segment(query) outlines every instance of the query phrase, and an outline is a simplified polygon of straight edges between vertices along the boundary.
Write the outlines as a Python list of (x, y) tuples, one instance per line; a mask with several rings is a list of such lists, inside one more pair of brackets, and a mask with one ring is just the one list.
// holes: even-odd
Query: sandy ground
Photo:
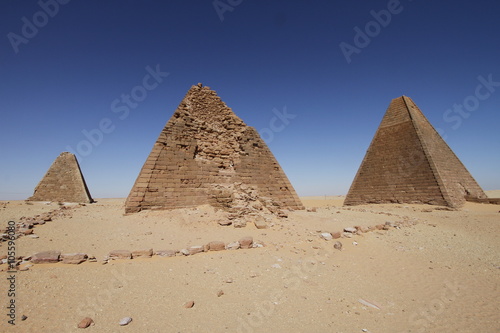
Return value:
[[(304, 197), (305, 207), (318, 207), (316, 212), (298, 211), (290, 213), (288, 218), (276, 220), (270, 228), (258, 230), (252, 225), (239, 229), (217, 225), (220, 214), (207, 206), (169, 211), (149, 211), (123, 216), (123, 199), (100, 199), (97, 203), (72, 209), (72, 217), (59, 218), (35, 228), (37, 239), (24, 236), (16, 241), (16, 254), (26, 256), (43, 250), (59, 250), (64, 253), (81, 252), (95, 255), (100, 262), (76, 265), (40, 264), (15, 274), (16, 327), (7, 323), (8, 287), (6, 265), (1, 265), (0, 299), (3, 311), (0, 322), (0, 332), (80, 332), (76, 325), (85, 317), (92, 317), (96, 324), (82, 331), (89, 332), (347, 332), (466, 332), (500, 332), (500, 274), (500, 206), (468, 203), (458, 211), (443, 210), (436, 206), (416, 205), (374, 205), (342, 207), (343, 197)], [(250, 236), (266, 245), (262, 248), (202, 253), (190, 256), (112, 261), (104, 266), (100, 261), (109, 251), (117, 249), (179, 249), (193, 245), (202, 245), (212, 240), (235, 241), (244, 236)], [(354, 225), (371, 226), (387, 222), (405, 221), (409, 226), (385, 231), (376, 231), (339, 240), (344, 244), (341, 251), (333, 249), (334, 242), (321, 239), (318, 233), (338, 231)], [(0, 226), (5, 228), (7, 221), (59, 208), (57, 204), (34, 203), (29, 205), (20, 200), (0, 204)], [(128, 326), (119, 326), (118, 321), (127, 315), (134, 319)], [(193, 299), (195, 306), (187, 310), (182, 305)], [(7, 254), (6, 243), (1, 243), (0, 254)], [(217, 297), (220, 289), (225, 294)]]

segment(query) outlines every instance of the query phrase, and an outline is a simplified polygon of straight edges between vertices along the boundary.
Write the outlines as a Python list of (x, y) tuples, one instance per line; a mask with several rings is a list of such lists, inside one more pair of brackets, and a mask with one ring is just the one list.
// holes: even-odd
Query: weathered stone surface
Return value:
[(249, 236), (241, 238), (238, 242), (240, 243), (240, 248), (243, 249), (247, 249), (252, 248), (253, 242), (253, 237)]
[(393, 100), (387, 110), (357, 173), (344, 202), (344, 205), (353, 205), (375, 203), (419, 203), (457, 207), (462, 206), (467, 199), (476, 199), (486, 198), (485, 194), (477, 183), (450, 148), (425, 117), (421, 111), (409, 97), (403, 96)]
[(86, 261), (88, 257), (87, 254), (83, 253), (71, 253), (69, 254), (61, 254), (60, 259), (63, 264), (79, 264)]
[[(75, 155), (68, 152), (63, 152), (55, 160), (43, 178), (34, 190), (34, 194), (27, 200), (34, 201), (76, 202), (84, 202), (91, 203), (93, 200), (89, 192)], [(46, 217), (43, 221), (50, 221), (50, 217)]]
[(268, 226), (264, 218), (265, 217), (259, 216), (255, 216), (257, 217), (253, 218), (253, 221), (257, 229), (266, 229)]
[(144, 249), (142, 250), (133, 250), (131, 254), (133, 259), (138, 258), (148, 258), (152, 257), (153, 253), (153, 249)]
[(348, 228), (344, 228), (344, 232), (355, 233), (357, 232), (357, 229), (353, 227), (346, 227)]
[(174, 257), (176, 255), (177, 251), (173, 250), (159, 250), (154, 253), (158, 256), (165, 257)]
[(93, 324), (94, 324), (94, 321), (89, 317), (85, 317), (87, 318), (82, 319), (78, 325), (76, 326), (79, 328), (83, 329), (87, 328)]
[(238, 242), (234, 242), (227, 244), (226, 249), (229, 250), (236, 250), (240, 248), (240, 243)]
[(218, 224), (222, 226), (228, 226), (232, 224), (232, 221), (228, 220), (220, 220), (222, 221), (218, 221)]
[[(216, 92), (200, 84), (191, 87), (156, 141), (126, 201), (125, 208), (126, 213), (132, 213), (147, 209), (168, 209), (190, 207), (206, 204), (228, 211), (237, 206), (241, 207), (244, 214), (257, 209), (266, 209), (276, 214), (280, 209), (303, 209), (303, 205), (282, 169), (265, 143), (254, 128), (248, 126), (217, 96)], [(262, 200), (263, 196), (270, 200)], [(254, 203), (260, 201), (260, 206)]]
[(331, 234), (332, 238), (335, 239), (341, 238), (342, 234), (341, 232), (334, 232), (332, 233)]
[(209, 243), (208, 242), (208, 247), (209, 251), (218, 251), (225, 250), (225, 243), (221, 241), (213, 241)]
[(189, 254), (192, 255), (203, 252), (204, 248), (203, 246), (192, 246), (188, 248)]
[(245, 219), (235, 219), (233, 222), (233, 226), (236, 228), (242, 228), (246, 227), (246, 225), (247, 223)]
[(327, 232), (324, 232), (320, 234), (320, 237), (325, 240), (332, 240), (333, 238), (331, 233)]
[(132, 255), (131, 251), (127, 250), (112, 250), (108, 255), (109, 259), (131, 259)]
[(35, 254), (31, 257), (31, 262), (36, 264), (49, 263), (57, 263), (62, 252), (58, 251), (42, 251), (44, 252), (39, 252)]

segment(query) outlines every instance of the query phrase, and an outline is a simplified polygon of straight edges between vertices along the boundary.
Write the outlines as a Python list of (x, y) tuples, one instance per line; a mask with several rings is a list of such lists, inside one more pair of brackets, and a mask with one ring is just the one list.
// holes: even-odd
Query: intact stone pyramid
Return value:
[(126, 213), (132, 213), (147, 209), (169, 209), (191, 207), (206, 204), (230, 211), (232, 209), (267, 209), (273, 213), (280, 209), (304, 209), (302, 204), (290, 182), (273, 155), (255, 129), (248, 126), (208, 87), (199, 84), (191, 87), (173, 115), (160, 134), (151, 151), (126, 201), (125, 208)]
[(393, 100), (388, 108), (364, 158), (345, 200), (345, 205), (352, 205), (374, 203), (420, 203), (458, 207), (462, 206), (467, 198), (487, 198), (484, 192), (461, 162), (425, 117), (421, 111), (409, 97), (403, 96)]
[(47, 201), (68, 202), (91, 203), (93, 201), (86, 184), (75, 155), (68, 152), (63, 152), (55, 160), (43, 178), (36, 187), (33, 195), (27, 200), (34, 201)]

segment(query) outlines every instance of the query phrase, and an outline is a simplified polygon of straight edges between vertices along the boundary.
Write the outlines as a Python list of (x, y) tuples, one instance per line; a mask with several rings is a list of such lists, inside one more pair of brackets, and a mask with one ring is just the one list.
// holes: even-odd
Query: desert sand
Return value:
[[(257, 229), (249, 223), (244, 229), (218, 225), (221, 213), (208, 206), (166, 211), (146, 211), (124, 216), (124, 199), (97, 199), (97, 204), (69, 205), (68, 214), (33, 228), (38, 238), (23, 236), (15, 241), (16, 256), (29, 256), (39, 251), (56, 250), (66, 253), (83, 252), (96, 257), (98, 262), (85, 262), (79, 265), (57, 264), (36, 264), (25, 271), (17, 271), (15, 287), (16, 326), (8, 324), (7, 309), (8, 269), (6, 264), (0, 265), (2, 314), (0, 332), (346, 332), (500, 332), (499, 300), (500, 270), (500, 205), (468, 203), (458, 210), (426, 205), (395, 204), (342, 207), (344, 197), (301, 197), (306, 208), (317, 207), (316, 211), (290, 211), (287, 218), (278, 218), (266, 229)], [(113, 260), (103, 265), (103, 259), (111, 250), (169, 249), (176, 250), (217, 240), (229, 243), (248, 235), (265, 247), (259, 248), (204, 252), (189, 256), (161, 257), (157, 256), (147, 259)], [(9, 220), (17, 221), (23, 216), (32, 216), (60, 208), (57, 203), (11, 201), (0, 203), (0, 227), (4, 230)], [(351, 238), (324, 240), (320, 233), (342, 231), (345, 227), (381, 225), (387, 222), (396, 223), (396, 227), (356, 234)], [(85, 329), (76, 328), (84, 317), (91, 317), (96, 324)], [(132, 317), (132, 322), (124, 327), (117, 323), (124, 317)], [(0, 255), (7, 254), (7, 242), (0, 243)], [(333, 247), (338, 240), (343, 244), (341, 251)], [(194, 301), (193, 308), (185, 308), (184, 303)]]

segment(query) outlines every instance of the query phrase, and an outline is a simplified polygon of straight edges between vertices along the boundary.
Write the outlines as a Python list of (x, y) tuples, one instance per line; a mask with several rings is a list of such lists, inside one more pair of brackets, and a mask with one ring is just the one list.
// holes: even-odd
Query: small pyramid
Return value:
[(46, 201), (69, 202), (92, 203), (93, 201), (86, 184), (75, 155), (68, 152), (63, 152), (55, 160), (43, 178), (36, 187), (33, 196), (27, 199), (30, 201)]
[(376, 203), (420, 203), (458, 207), (462, 206), (467, 198), (487, 198), (484, 192), (450, 148), (428, 121), (421, 111), (409, 97), (403, 96), (393, 100), (388, 108), (364, 158), (347, 195), (344, 204), (349, 205)]
[(248, 126), (208, 87), (199, 84), (191, 87), (169, 121), (161, 132), (150, 153), (126, 201), (125, 208), (126, 213), (132, 213), (147, 209), (168, 209), (192, 207), (207, 204), (230, 211), (234, 207), (248, 207), (250, 203), (267, 207), (271, 211), (282, 208), (289, 209), (304, 209), (294, 189), (270, 150), (254, 128)]

